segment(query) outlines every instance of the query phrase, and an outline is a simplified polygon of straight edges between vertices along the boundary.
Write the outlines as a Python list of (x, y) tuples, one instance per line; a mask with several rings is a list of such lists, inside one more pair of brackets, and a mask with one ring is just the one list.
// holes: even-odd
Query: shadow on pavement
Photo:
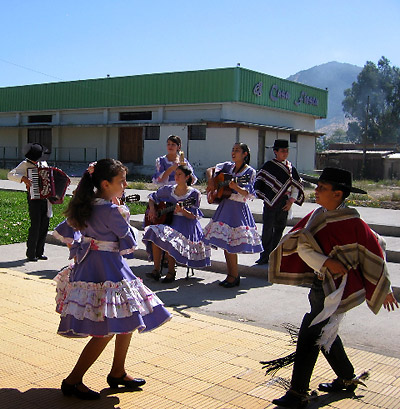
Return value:
[[(44, 409), (68, 409), (83, 409), (94, 406), (90, 405), (88, 401), (80, 400), (74, 397), (64, 397), (59, 389), (49, 388), (40, 388), (30, 389), (24, 392), (20, 392), (19, 390), (10, 388), (0, 388), (0, 395), (1, 409), (13, 409), (17, 408)], [(110, 390), (108, 388), (101, 391), (101, 399), (94, 402), (97, 409), (114, 409), (116, 405), (120, 402), (119, 398), (115, 396), (107, 396)]]
[[(178, 268), (177, 278), (174, 282), (167, 284), (163, 284), (159, 281), (157, 282), (145, 275), (149, 270), (148, 264), (134, 268), (134, 273), (143, 280), (143, 281), (152, 291), (156, 292), (158, 297), (162, 300), (167, 307), (172, 307), (182, 314), (182, 310), (194, 307), (202, 307), (211, 304), (215, 301), (219, 301), (236, 298), (243, 294), (252, 288), (272, 286), (269, 282), (264, 279), (253, 277), (241, 277), (240, 286), (231, 288), (224, 288), (218, 285), (220, 280), (208, 281), (203, 277), (196, 276), (196, 271), (194, 276), (190, 276), (186, 279), (186, 268)], [(221, 281), (225, 278), (225, 274), (219, 274)], [(208, 273), (202, 272), (203, 276)]]

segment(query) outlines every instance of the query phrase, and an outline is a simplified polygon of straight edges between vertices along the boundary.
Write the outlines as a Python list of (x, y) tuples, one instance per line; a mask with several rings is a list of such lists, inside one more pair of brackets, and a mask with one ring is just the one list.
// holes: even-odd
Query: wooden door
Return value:
[(143, 163), (143, 136), (142, 138), (143, 131), (143, 127), (126, 127), (120, 128), (119, 135), (119, 160), (124, 163), (132, 163), (140, 165)]

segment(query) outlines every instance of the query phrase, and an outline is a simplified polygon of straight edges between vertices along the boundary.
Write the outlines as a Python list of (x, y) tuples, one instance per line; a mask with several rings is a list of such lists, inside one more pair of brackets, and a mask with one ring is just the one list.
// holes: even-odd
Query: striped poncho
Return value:
[(271, 253), (269, 267), (269, 282), (293, 285), (311, 285), (316, 273), (323, 279), (323, 286), (325, 297), (335, 292), (343, 281), (343, 277), (332, 276), (328, 269), (324, 267), (317, 273), (298, 256), (297, 249), (299, 242), (304, 240), (317, 252), (338, 260), (346, 266), (348, 271), (344, 287), (336, 309), (332, 313), (341, 314), (360, 304), (365, 300), (371, 311), (377, 314), (390, 290), (390, 282), (384, 255), (378, 237), (361, 218), (356, 209), (344, 208), (328, 211), (323, 211), (319, 208), (302, 219), (288, 234), (284, 236), (275, 250)]

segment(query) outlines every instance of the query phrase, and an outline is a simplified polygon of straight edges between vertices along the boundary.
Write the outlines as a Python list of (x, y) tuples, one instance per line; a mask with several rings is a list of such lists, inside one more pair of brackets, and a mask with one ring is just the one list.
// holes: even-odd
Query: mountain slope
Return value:
[(362, 69), (362, 67), (357, 66), (346, 63), (341, 63), (333, 61), (301, 71), (287, 78), (289, 80), (299, 82), (304, 84), (328, 89), (328, 114), (327, 119), (318, 120), (316, 124), (318, 130), (329, 133), (329, 129), (333, 130), (339, 127), (346, 128), (346, 122), (342, 108), (342, 102), (344, 98), (344, 90), (351, 87), (352, 83), (357, 80), (357, 76)]

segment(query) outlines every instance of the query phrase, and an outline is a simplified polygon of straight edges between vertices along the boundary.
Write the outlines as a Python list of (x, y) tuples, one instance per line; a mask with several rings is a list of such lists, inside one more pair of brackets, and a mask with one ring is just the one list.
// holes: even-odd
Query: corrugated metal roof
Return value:
[[(363, 154), (363, 150), (326, 150), (322, 152), (319, 153), (322, 154)], [(372, 155), (374, 154), (378, 156), (384, 156), (389, 154), (393, 152), (394, 151), (379, 151), (375, 150), (373, 151), (366, 151), (367, 154)]]
[[(326, 117), (327, 109), (327, 91), (266, 75), (239, 67), (218, 69), (141, 75), (112, 78), (93, 79), (67, 82), (50, 83), (0, 88), (0, 112), (46, 111), (65, 109), (76, 109), (110, 107), (128, 107), (157, 105), (242, 102), (308, 114), (318, 117)], [(311, 97), (305, 102), (296, 103), (302, 92)]]

